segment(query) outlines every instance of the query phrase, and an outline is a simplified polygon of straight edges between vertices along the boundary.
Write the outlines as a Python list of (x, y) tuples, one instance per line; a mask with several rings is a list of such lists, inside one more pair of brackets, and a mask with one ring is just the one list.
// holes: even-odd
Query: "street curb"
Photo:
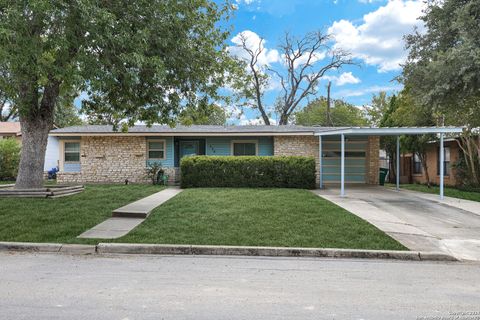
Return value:
[(0, 251), (15, 251), (36, 252), (55, 253), (78, 254), (96, 254), (96, 245), (65, 244), (51, 243), (39, 243), (17, 242), (0, 242)]
[(387, 259), (417, 261), (459, 261), (455, 257), (441, 252), (396, 251), (380, 250), (341, 249), (319, 248), (268, 247), (240, 246), (218, 246), (196, 245), (174, 245), (152, 244), (108, 243), (100, 243), (96, 245), (65, 244), (45, 243), (4, 242), (0, 242), (0, 251), (14, 251), (60, 253), (84, 255), (95, 254), (147, 254), (170, 255), (213, 255), (236, 256), (292, 257), (316, 257), (339, 258), (382, 259)]
[(240, 256), (256, 256), (279, 257), (317, 257), (340, 258), (384, 259), (408, 260), (421, 261), (459, 261), (450, 255), (440, 252), (397, 251), (379, 250), (336, 249), (314, 248), (265, 247), (241, 246), (217, 246), (195, 245), (175, 245), (141, 244), (107, 243), (99, 243), (97, 246), (97, 253), (102, 254), (149, 254), (172, 255), (217, 255)]

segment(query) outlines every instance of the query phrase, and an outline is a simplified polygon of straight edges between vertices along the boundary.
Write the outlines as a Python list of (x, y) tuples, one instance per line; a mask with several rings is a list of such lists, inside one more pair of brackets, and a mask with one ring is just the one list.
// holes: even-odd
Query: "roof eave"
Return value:
[(56, 136), (60, 137), (65, 136), (130, 136), (313, 136), (315, 131), (305, 131), (303, 132), (218, 132), (216, 133), (212, 132), (208, 133), (204, 132), (170, 132), (166, 133), (152, 132), (109, 132), (102, 133), (98, 132), (96, 133), (90, 132), (52, 132), (48, 134), (51, 136)]
[(375, 135), (379, 136), (398, 135), (418, 135), (427, 134), (450, 133), (460, 133), (464, 131), (464, 127), (398, 127), (394, 128), (350, 128), (339, 130), (335, 130), (323, 132), (319, 132), (315, 133), (316, 136), (339, 135), (343, 134), (346, 135)]

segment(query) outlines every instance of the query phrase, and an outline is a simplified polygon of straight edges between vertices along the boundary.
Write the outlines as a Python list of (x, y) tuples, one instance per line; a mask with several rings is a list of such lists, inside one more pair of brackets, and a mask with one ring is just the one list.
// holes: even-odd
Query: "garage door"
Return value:
[[(345, 183), (366, 183), (366, 152), (369, 138), (356, 136), (354, 137), (345, 137)], [(340, 183), (341, 163), (341, 146), (340, 137), (330, 137), (322, 137), (322, 147), (323, 179), (324, 183)]]

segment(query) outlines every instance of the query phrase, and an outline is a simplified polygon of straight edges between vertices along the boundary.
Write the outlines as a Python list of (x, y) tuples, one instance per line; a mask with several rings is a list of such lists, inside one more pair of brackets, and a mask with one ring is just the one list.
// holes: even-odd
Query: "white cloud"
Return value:
[(386, 92), (398, 91), (402, 89), (403, 87), (402, 85), (384, 86), (380, 86), (376, 85), (374, 86), (357, 89), (348, 89), (339, 91), (334, 93), (334, 97), (338, 98), (357, 97), (373, 93), (377, 93), (381, 91), (388, 91)]
[(358, 0), (359, 3), (368, 4), (366, 3), (370, 4), (376, 2), (382, 2), (385, 0)]
[(357, 84), (361, 82), (361, 80), (353, 75), (352, 72), (344, 72), (338, 76), (325, 76), (321, 79), (329, 80), (333, 82), (336, 86), (342, 86), (346, 84)]
[(261, 39), (254, 31), (246, 30), (239, 33), (230, 40), (236, 45), (234, 46), (230, 46), (228, 49), (231, 54), (241, 59), (249, 60), (248, 53), (243, 49), (239, 46), (242, 44), (241, 37), (243, 36), (246, 40), (246, 45), (250, 50), (254, 51), (260, 48), (264, 50), (261, 53), (258, 58), (258, 62), (259, 66), (269, 65), (276, 62), (280, 62), (280, 55), (277, 49), (269, 49), (265, 47), (266, 41)]
[(258, 2), (258, 3), (261, 1), (257, 0), (236, 0), (236, 4), (239, 5), (244, 4), (249, 5), (253, 3)]
[(385, 5), (372, 12), (364, 15), (361, 25), (356, 25), (350, 21), (346, 20), (335, 21), (327, 31), (334, 36), (336, 42), (335, 47), (344, 49), (351, 52), (354, 57), (364, 60), (366, 64), (378, 66), (378, 72), (384, 72), (391, 71), (400, 69), (400, 64), (404, 62), (407, 54), (404, 48), (403, 36), (412, 32), (415, 25), (421, 30), (423, 29), (423, 23), (418, 19), (422, 12), (424, 5), (422, 1), (414, 1), (392, 0)]
[[(299, 58), (295, 60), (294, 65), (295, 69), (306, 64), (309, 58), (309, 54), (307, 53), (302, 54)], [(318, 61), (323, 60), (326, 56), (326, 52), (315, 52), (310, 59), (310, 64), (313, 64)], [(286, 62), (284, 53), (283, 55), (282, 53), (282, 61), (285, 63)], [(294, 54), (298, 54), (298, 50), (297, 52)]]

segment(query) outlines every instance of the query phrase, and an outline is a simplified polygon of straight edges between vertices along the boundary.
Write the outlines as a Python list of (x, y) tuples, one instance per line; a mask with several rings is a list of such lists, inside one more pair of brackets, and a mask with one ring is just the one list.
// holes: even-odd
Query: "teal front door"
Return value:
[(199, 153), (199, 141), (180, 141), (180, 158), (191, 155), (198, 155)]

